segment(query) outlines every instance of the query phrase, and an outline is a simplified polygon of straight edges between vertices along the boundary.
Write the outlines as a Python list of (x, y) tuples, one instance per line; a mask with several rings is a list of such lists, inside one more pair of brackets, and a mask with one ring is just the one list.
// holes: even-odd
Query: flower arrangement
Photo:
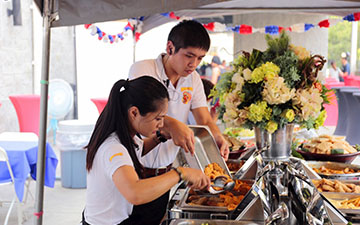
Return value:
[(278, 38), (273, 38), (268, 35), (266, 39), (268, 47), (264, 52), (254, 49), (251, 53), (245, 52), (232, 62), (233, 67), (233, 71), (222, 74), (221, 78), (212, 91), (211, 95), (219, 99), (219, 118), (229, 126), (250, 128), (251, 129), (255, 126), (265, 129), (270, 133), (274, 132), (279, 128), (291, 123), (298, 124), (309, 129), (314, 128), (316, 129), (324, 123), (326, 115), (323, 105), (329, 103), (328, 94), (329, 90), (317, 80), (317, 74), (323, 67), (326, 61), (321, 55), (311, 55), (309, 51), (302, 47), (297, 47), (290, 44), (290, 39), (283, 31)]

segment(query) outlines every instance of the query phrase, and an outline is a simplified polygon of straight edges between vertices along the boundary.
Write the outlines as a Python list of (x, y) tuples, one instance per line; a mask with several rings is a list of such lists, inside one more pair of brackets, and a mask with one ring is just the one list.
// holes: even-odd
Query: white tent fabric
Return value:
[[(108, 21), (144, 16), (146, 17), (143, 28), (143, 32), (161, 24), (171, 21), (171, 19), (162, 17), (159, 13), (165, 13), (171, 11), (176, 11), (176, 15), (180, 16), (196, 18), (223, 15), (233, 15), (246, 13), (263, 12), (286, 12), (293, 13), (294, 11), (299, 12), (317, 13), (344, 16), (360, 9), (360, 0), (349, 0), (345, 1), (337, 0), (303, 0), (299, 1), (287, 0), (196, 0), (138, 0), (134, 1), (122, 0), (55, 0), (54, 10), (58, 15), (58, 20), (52, 23), (52, 27), (65, 26)], [(42, 9), (42, 0), (34, 0), (40, 9)]]

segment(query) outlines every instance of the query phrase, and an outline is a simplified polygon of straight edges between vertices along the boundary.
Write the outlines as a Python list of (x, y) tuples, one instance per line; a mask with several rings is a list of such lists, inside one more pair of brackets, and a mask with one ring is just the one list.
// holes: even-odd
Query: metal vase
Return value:
[(263, 158), (266, 160), (286, 160), (290, 157), (291, 153), (292, 137), (294, 124), (289, 124), (281, 128), (279, 128), (273, 133), (269, 133), (265, 130), (260, 129), (259, 127), (254, 127), (256, 143), (257, 148), (259, 149), (263, 148), (268, 145), (270, 148), (262, 153)]

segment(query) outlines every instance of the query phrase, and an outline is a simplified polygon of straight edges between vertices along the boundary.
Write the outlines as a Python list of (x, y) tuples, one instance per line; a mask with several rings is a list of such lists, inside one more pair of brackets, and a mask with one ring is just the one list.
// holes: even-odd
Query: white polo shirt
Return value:
[[(126, 165), (133, 166), (133, 163), (127, 149), (120, 142), (117, 136), (113, 133), (102, 143), (97, 152), (94, 159), (92, 169), (88, 172), (87, 177), (86, 205), (84, 214), (86, 222), (93, 225), (113, 225), (121, 223), (123, 220), (127, 219), (132, 212), (133, 205), (126, 200), (116, 187), (112, 179), (113, 173), (120, 167)], [(141, 153), (143, 145), (143, 141), (135, 135), (134, 140), (139, 147), (136, 151)]]
[[(168, 83), (168, 90), (170, 98), (169, 102), (167, 115), (180, 121), (186, 124), (190, 110), (201, 107), (207, 107), (206, 98), (202, 82), (199, 74), (195, 71), (187, 76), (185, 77), (180, 77), (176, 89), (170, 81), (169, 83), (162, 61), (162, 57), (166, 54), (160, 54), (157, 59), (145, 60), (134, 63), (131, 67), (129, 73), (129, 78), (132, 79), (142, 76), (147, 75), (151, 76), (159, 80), (164, 86)], [(141, 157), (140, 161), (145, 167), (154, 168), (164, 167), (172, 163), (175, 159), (179, 149), (179, 147), (174, 144), (172, 140), (168, 140), (167, 142), (160, 144), (143, 157)]]

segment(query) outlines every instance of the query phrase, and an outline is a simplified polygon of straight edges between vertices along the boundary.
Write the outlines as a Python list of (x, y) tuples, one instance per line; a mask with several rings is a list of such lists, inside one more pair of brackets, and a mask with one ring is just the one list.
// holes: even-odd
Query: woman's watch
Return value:
[(160, 132), (160, 130), (157, 130), (156, 132), (156, 136), (159, 142), (163, 143), (167, 141), (167, 140)]

